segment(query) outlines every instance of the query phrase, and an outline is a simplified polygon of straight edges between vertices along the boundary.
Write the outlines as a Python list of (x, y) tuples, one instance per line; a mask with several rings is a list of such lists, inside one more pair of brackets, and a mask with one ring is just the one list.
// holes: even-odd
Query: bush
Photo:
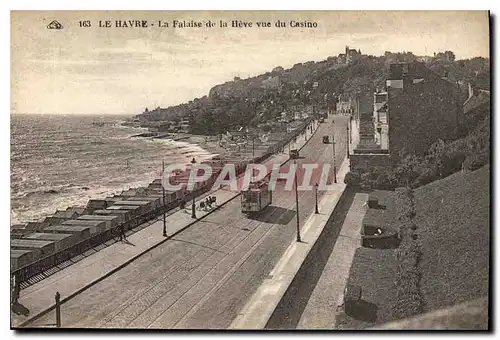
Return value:
[(476, 154), (470, 154), (465, 160), (463, 164), (464, 169), (471, 171), (472, 171), (476, 170), (489, 163), (489, 153), (483, 152), (482, 153)]
[(344, 183), (349, 186), (356, 186), (360, 185), (361, 179), (359, 173), (350, 171), (346, 174), (344, 179)]
[(392, 169), (387, 167), (375, 167), (364, 173), (360, 176), (360, 182), (362, 186), (367, 189), (394, 190), (398, 185), (396, 178)]

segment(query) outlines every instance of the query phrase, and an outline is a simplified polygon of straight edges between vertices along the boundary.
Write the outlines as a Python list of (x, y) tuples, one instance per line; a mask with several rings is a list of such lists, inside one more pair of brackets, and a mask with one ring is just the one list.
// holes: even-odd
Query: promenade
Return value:
[[(12, 315), (12, 326), (17, 327), (53, 305), (55, 292), (60, 292), (63, 303), (63, 314), (66, 307), (95, 285), (99, 285), (109, 277), (116, 275), (136, 261), (147, 259), (149, 253), (164, 246), (168, 248), (173, 246), (176, 250), (172, 252), (168, 251), (170, 259), (174, 261), (177, 255), (190, 250), (190, 240), (181, 240), (195, 222), (197, 230), (203, 230), (198, 225), (206, 220), (210, 214), (216, 214), (218, 209), (210, 211), (197, 211), (197, 220), (192, 219), (190, 211), (178, 211), (167, 217), (167, 233), (175, 237), (164, 238), (162, 234), (163, 223), (160, 219), (137, 231), (129, 233), (126, 242), (117, 242), (93, 254), (39, 282), (21, 291), (20, 302), (30, 310), (29, 318), (16, 315)], [(223, 188), (206, 194), (216, 196), (219, 207), (227, 203), (229, 209), (239, 213), (239, 199), (232, 201), (238, 194)], [(51, 311), (37, 320), (30, 321), (27, 326), (47, 326), (53, 324), (55, 312)], [(277, 154), (267, 160), (266, 164), (279, 164), (288, 160), (287, 147), (285, 153)], [(290, 144), (291, 149), (304, 147), (305, 141), (304, 136), (299, 136), (296, 143)], [(118, 284), (115, 289), (110, 289), (107, 295), (113, 297), (115, 290), (126, 291), (122, 284)], [(97, 324), (88, 324), (83, 327), (95, 327)], [(64, 327), (71, 326), (63, 322)], [(148, 264), (144, 263), (145, 268), (148, 268)], [(67, 298), (71, 298), (68, 302), (64, 301)], [(223, 211), (227, 207), (221, 207)], [(225, 217), (224, 212), (220, 216)], [(211, 234), (205, 238), (210, 238)], [(149, 254), (150, 259), (153, 254)]]
[(361, 229), (362, 221), (367, 209), (366, 204), (369, 194), (357, 193), (354, 197), (353, 201), (345, 219), (343, 225), (332, 252), (329, 257), (326, 264), (301, 316), (300, 320), (297, 326), (298, 329), (334, 329), (336, 311), (338, 306), (342, 305), (343, 297), (345, 288), (356, 249), (361, 246)]

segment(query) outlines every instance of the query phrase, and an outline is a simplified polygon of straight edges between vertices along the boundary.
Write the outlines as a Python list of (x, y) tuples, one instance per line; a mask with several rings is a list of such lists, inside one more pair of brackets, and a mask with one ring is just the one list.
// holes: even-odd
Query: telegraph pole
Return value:
[(336, 160), (335, 143), (335, 134), (333, 134), (332, 142), (333, 150), (333, 158), (334, 168), (333, 166), (334, 174), (334, 183), (337, 183), (337, 177), (336, 164)]
[[(162, 191), (163, 203), (162, 207), (163, 209), (163, 235), (164, 237), (168, 237), (167, 233), (166, 222), (166, 215), (165, 196), (165, 188), (162, 182)], [(162, 177), (166, 176), (165, 175), (164, 170), (165, 172), (165, 167), (164, 160), (162, 160)], [(165, 180), (165, 178), (162, 179)]]
[(316, 183), (315, 186), (315, 214), (319, 214), (318, 203), (318, 183)]
[(349, 146), (350, 148), (349, 141), (349, 122), (348, 120), (347, 127), (347, 137), (346, 135), (347, 139), (346, 138), (347, 142), (347, 159), (349, 159), (350, 155), (350, 151)]
[(59, 328), (61, 327), (61, 314), (60, 293), (58, 292), (56, 292), (55, 297), (55, 305), (56, 323), (56, 327)]
[[(193, 187), (192, 196), (193, 194), (192, 201), (192, 215), (191, 217), (195, 219), (198, 217), (196, 217), (195, 206), (195, 200), (194, 189), (194, 185), (193, 183)], [(193, 171), (195, 167), (196, 161), (194, 157), (193, 156), (192, 162), (191, 160), (192, 166), (191, 171)]]
[(297, 175), (297, 163), (296, 159), (294, 159), (295, 169), (294, 179), (295, 189), (296, 209), (296, 240), (297, 242), (301, 242), (300, 232), (299, 217), (299, 213), (298, 194)]

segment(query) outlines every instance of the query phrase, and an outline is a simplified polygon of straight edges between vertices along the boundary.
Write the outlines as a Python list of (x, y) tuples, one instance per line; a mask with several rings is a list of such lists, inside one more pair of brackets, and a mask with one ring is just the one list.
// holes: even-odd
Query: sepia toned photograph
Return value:
[(14, 330), (250, 330), (257, 331), (288, 330), (355, 331), (394, 330), (491, 330), (490, 313), (491, 257), (491, 130), (490, 59), (491, 13), (485, 11), (59, 11), (10, 11), (10, 327)]

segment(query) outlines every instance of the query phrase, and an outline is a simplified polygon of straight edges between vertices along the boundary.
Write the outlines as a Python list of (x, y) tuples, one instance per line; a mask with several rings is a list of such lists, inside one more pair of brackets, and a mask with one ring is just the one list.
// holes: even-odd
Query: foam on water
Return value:
[(75, 205), (84, 205), (92, 198), (103, 198), (133, 187), (146, 186), (153, 180), (160, 177), (162, 159), (166, 164), (177, 163), (189, 163), (193, 156), (200, 162), (213, 156), (198, 145), (182, 141), (140, 138), (131, 138), (139, 129), (109, 124), (102, 126), (91, 125), (93, 121), (113, 122), (117, 117), (67, 116), (36, 116), (18, 115), (11, 118), (11, 223), (15, 224), (42, 218), (59, 210)]

